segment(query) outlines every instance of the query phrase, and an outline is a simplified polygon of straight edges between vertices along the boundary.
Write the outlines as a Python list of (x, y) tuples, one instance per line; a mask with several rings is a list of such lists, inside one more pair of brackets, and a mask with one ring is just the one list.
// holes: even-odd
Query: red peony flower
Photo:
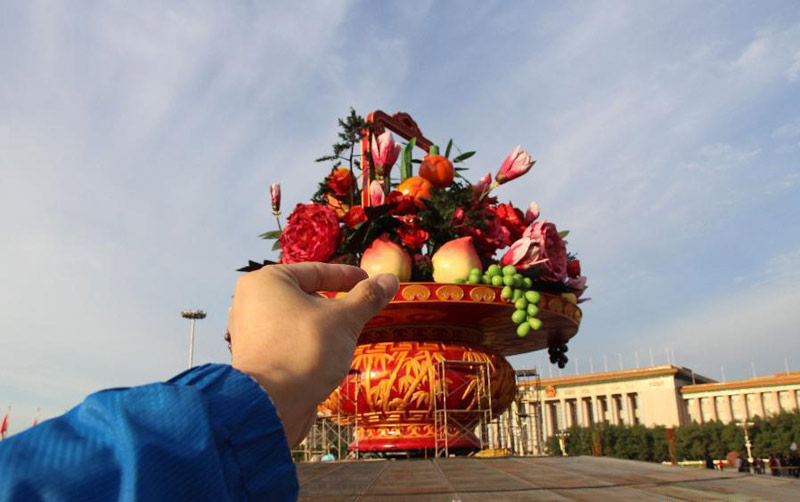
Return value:
[(347, 226), (352, 229), (356, 227), (359, 224), (367, 220), (368, 219), (364, 209), (362, 206), (354, 206), (346, 213), (342, 219)]
[(524, 221), (524, 216), (521, 210), (520, 210), (509, 203), (507, 204), (498, 204), (493, 213), (500, 219), (503, 224), (508, 230), (510, 234), (510, 242), (516, 241), (521, 237), (527, 226)]
[(335, 168), (328, 177), (327, 184), (337, 196), (344, 196), (350, 194), (355, 180), (353, 175), (347, 168), (343, 168)]
[(393, 204), (397, 207), (391, 210), (391, 214), (398, 216), (404, 216), (414, 214), (418, 211), (413, 197), (405, 195), (398, 191), (394, 190), (391, 191), (386, 199), (386, 204)]
[(566, 267), (567, 275), (572, 278), (578, 278), (581, 274), (581, 268), (579, 260), (575, 259), (576, 260), (568, 260)]
[(282, 252), (281, 263), (287, 264), (305, 262), (327, 262), (333, 257), (338, 247), (341, 234), (337, 215), (335, 211), (328, 207), (317, 203), (298, 204), (289, 217), (286, 227), (283, 231), (280, 238)]
[(413, 217), (407, 217), (401, 218), (404, 223), (397, 231), (401, 241), (408, 248), (415, 251), (420, 249), (427, 241), (430, 233), (418, 227)]

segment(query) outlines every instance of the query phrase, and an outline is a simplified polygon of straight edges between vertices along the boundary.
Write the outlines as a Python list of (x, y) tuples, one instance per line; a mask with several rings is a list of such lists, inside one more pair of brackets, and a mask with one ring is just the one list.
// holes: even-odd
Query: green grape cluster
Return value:
[(533, 330), (541, 329), (542, 321), (536, 317), (538, 310), (537, 304), (540, 299), (540, 293), (531, 290), (532, 282), (530, 278), (522, 276), (513, 265), (502, 267), (496, 264), (491, 264), (483, 274), (478, 268), (473, 268), (470, 272), (468, 278), (457, 282), (471, 284), (484, 284), (503, 288), (501, 292), (501, 298), (514, 304), (516, 309), (511, 318), (517, 326), (516, 332), (519, 337), (525, 337)]

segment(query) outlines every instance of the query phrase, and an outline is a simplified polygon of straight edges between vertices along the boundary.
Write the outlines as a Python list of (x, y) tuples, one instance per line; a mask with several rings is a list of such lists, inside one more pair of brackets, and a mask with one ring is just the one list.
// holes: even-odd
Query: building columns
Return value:
[(716, 402), (717, 401), (716, 396), (711, 395), (708, 399), (709, 399), (710, 407), (710, 420), (716, 421), (720, 421), (718, 415), (717, 411)]
[(723, 398), (725, 405), (727, 413), (728, 420), (729, 422), (733, 422), (735, 421), (731, 397), (730, 395), (724, 395)]
[(778, 391), (772, 391), (770, 394), (773, 404), (773, 410), (775, 414), (780, 414), (782, 410), (779, 393)]
[(590, 420), (590, 416), (592, 419), (594, 418), (590, 412), (591, 400), (587, 400), (586, 398), (581, 398), (580, 403), (581, 401), (581, 409), (583, 417), (583, 424), (585, 427), (589, 427), (593, 425), (593, 420)]
[(691, 405), (694, 411), (692, 413), (694, 419), (700, 424), (704, 423), (704, 419), (702, 411), (702, 407), (700, 402), (700, 398), (693, 398)]
[(592, 400), (595, 412), (594, 414), (596, 423), (602, 423), (605, 419), (602, 410), (602, 405), (600, 401), (600, 396), (592, 396)]
[(748, 419), (752, 418), (750, 408), (747, 401), (747, 395), (743, 393), (742, 394), (738, 394), (738, 396), (740, 400), (741, 401), (745, 419)]
[(761, 417), (763, 418), (766, 416), (763, 399), (763, 395), (760, 391), (755, 393), (756, 401), (756, 411), (758, 411), (759, 412)]
[(632, 394), (625, 394), (624, 396), (625, 400), (627, 414), (626, 412), (629, 427), (635, 424), (634, 415), (633, 399)]
[(607, 396), (607, 400), (611, 413), (611, 423), (614, 425), (620, 425), (620, 407), (621, 403), (616, 400), (613, 395), (609, 395), (611, 396)]

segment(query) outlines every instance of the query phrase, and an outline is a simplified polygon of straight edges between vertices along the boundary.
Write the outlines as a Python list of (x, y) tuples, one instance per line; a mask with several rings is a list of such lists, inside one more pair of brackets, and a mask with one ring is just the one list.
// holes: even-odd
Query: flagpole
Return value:
[(7, 408), (7, 411), (1, 425), (0, 426), (0, 440), (4, 440), (6, 437), (9, 421), (11, 407), (10, 404)]

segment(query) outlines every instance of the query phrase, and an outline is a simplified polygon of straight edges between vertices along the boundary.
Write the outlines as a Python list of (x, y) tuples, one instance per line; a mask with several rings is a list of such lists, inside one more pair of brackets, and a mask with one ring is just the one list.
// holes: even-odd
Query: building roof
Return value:
[[(695, 373), (687, 368), (668, 365), (614, 371), (594, 373), (583, 375), (568, 376), (551, 378), (541, 378), (541, 385), (545, 387), (550, 386), (572, 386), (638, 379), (672, 375), (677, 379), (687, 382), (713, 383), (715, 380)], [(520, 382), (520, 386), (529, 386), (536, 385), (533, 381)]]
[(738, 389), (784, 385), (800, 384), (800, 371), (785, 373), (778, 373), (774, 375), (727, 382), (717, 382), (683, 386), (680, 390), (682, 394), (687, 394), (703, 392), (709, 392)]

